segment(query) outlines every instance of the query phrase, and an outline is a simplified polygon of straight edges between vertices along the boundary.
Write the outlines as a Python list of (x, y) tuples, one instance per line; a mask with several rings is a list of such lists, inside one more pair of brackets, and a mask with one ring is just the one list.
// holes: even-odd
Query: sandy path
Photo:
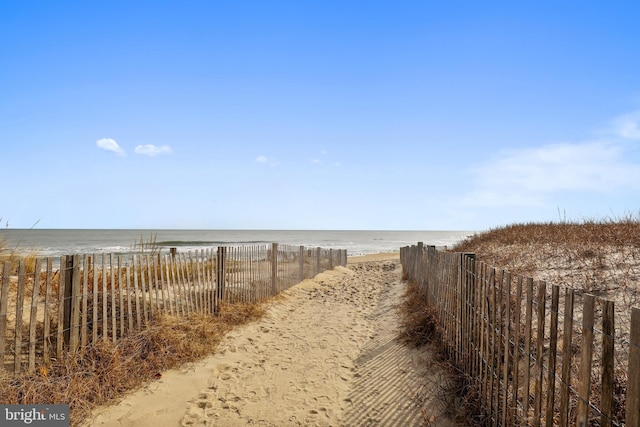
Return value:
[[(398, 318), (395, 308), (400, 301), (405, 286), (400, 282), (400, 267), (397, 255), (393, 258), (379, 256), (377, 261), (350, 260), (350, 266), (325, 272), (286, 291), (283, 299), (273, 304), (264, 318), (257, 322), (238, 328), (227, 335), (214, 355), (188, 369), (164, 373), (162, 378), (129, 395), (120, 403), (99, 412), (89, 424), (107, 426), (244, 426), (417, 426), (423, 423), (425, 412), (433, 416), (442, 411), (434, 397), (437, 391), (429, 388), (441, 380), (439, 370), (430, 362), (431, 354), (426, 350), (412, 350), (397, 342)], [(455, 425), (443, 417), (438, 417), (437, 426)]]

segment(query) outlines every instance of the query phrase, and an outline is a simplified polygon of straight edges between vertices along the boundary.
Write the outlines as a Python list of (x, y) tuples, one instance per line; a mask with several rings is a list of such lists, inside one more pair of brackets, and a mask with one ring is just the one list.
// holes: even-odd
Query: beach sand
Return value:
[(228, 334), (212, 356), (182, 369), (164, 372), (161, 378), (127, 395), (117, 404), (96, 410), (86, 425), (97, 426), (289, 426), (420, 426), (428, 419), (436, 426), (457, 425), (442, 415), (446, 408), (441, 395), (446, 391), (447, 375), (434, 361), (429, 345), (419, 349), (408, 348), (396, 339), (399, 333), (399, 316), (396, 309), (404, 292), (398, 253), (349, 258), (348, 267), (339, 267), (298, 284), (271, 303), (265, 318), (237, 328)]

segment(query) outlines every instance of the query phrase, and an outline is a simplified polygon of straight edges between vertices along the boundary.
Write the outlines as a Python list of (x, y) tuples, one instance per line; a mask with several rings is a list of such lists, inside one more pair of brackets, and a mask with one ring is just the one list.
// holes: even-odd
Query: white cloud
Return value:
[(328, 167), (339, 167), (342, 163), (338, 161), (329, 161), (327, 158), (327, 151), (323, 149), (323, 150), (320, 151), (320, 156), (311, 159), (311, 163)]
[(488, 162), (469, 172), (473, 179), (474, 188), (462, 198), (457, 200), (456, 205), (489, 207), (502, 206), (542, 206), (550, 195), (562, 192), (573, 192), (612, 193), (625, 188), (640, 188), (640, 163), (632, 161), (623, 144), (607, 141), (594, 142), (555, 144), (517, 150), (502, 151)]
[(613, 129), (615, 135), (625, 139), (640, 139), (640, 111), (637, 111), (621, 116), (612, 121)]
[(271, 159), (263, 155), (259, 155), (255, 160), (256, 162), (274, 167), (279, 165), (280, 164), (277, 160)]
[(168, 146), (157, 146), (150, 144), (140, 145), (136, 146), (134, 150), (136, 154), (145, 155), (152, 157), (163, 154), (171, 153), (172, 149)]
[(113, 152), (119, 155), (125, 155), (124, 151), (114, 139), (108, 138), (103, 138), (96, 141), (96, 145), (101, 149)]

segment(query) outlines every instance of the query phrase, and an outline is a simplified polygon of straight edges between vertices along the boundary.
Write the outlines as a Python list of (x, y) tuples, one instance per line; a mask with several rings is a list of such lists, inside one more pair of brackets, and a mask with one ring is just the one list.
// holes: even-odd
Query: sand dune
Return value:
[(90, 424), (104, 426), (311, 426), (418, 426), (423, 424), (426, 414), (440, 426), (455, 425), (444, 417), (437, 385), (446, 383), (446, 377), (433, 362), (430, 351), (410, 349), (398, 342), (398, 317), (396, 310), (403, 292), (398, 254), (351, 259), (348, 267), (325, 272), (290, 289), (271, 306), (263, 319), (236, 329), (228, 334), (214, 355), (188, 368), (164, 373), (162, 378), (125, 397), (119, 404), (97, 411)]

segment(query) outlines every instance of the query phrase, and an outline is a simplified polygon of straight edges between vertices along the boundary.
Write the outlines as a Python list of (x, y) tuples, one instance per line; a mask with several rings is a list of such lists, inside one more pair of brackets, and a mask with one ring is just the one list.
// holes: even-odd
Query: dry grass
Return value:
[(576, 296), (576, 312), (579, 319), (581, 315), (581, 297), (586, 293), (615, 302), (616, 322), (616, 335), (624, 339), (629, 333), (631, 308), (640, 305), (640, 218), (627, 217), (622, 219), (608, 219), (597, 221), (517, 224), (495, 229), (470, 237), (449, 250), (457, 252), (474, 252), (477, 260), (494, 267), (507, 270), (513, 274), (575, 290)]
[(433, 341), (439, 333), (435, 310), (428, 306), (424, 297), (421, 293), (419, 287), (413, 284), (408, 284), (406, 290), (401, 308), (401, 332), (400, 337), (406, 343), (416, 347), (420, 347)]
[(619, 303), (617, 311), (622, 310), (627, 311), (632, 306), (640, 303), (640, 219), (625, 218), (620, 220), (587, 221), (576, 223), (517, 224), (491, 230), (469, 238), (450, 249), (456, 252), (474, 252), (477, 259), (495, 267), (508, 270), (513, 273), (573, 289), (579, 294), (586, 292), (597, 296), (615, 299)]
[(5, 262), (9, 262), (11, 266), (11, 274), (18, 274), (19, 265), (20, 261), (24, 261), (25, 265), (25, 270), (27, 274), (35, 272), (36, 259), (38, 258), (38, 251), (33, 251), (26, 255), (21, 254), (14, 250), (4, 249), (0, 246), (0, 266), (4, 265)]
[[(20, 260), (25, 260), (26, 272), (31, 273), (35, 271), (35, 262), (38, 256), (37, 250), (32, 251), (26, 255), (19, 250), (20, 242), (13, 248), (2, 238), (0, 238), (0, 267), (6, 262), (11, 262), (11, 270), (12, 274), (17, 274)], [(2, 222), (2, 217), (0, 217), (0, 222)], [(8, 226), (8, 220), (7, 222), (7, 228)]]
[[(516, 276), (530, 277), (537, 281), (574, 289), (576, 293), (576, 320), (581, 319), (581, 300), (583, 294), (588, 293), (616, 302), (616, 382), (614, 418), (620, 420), (624, 409), (624, 385), (626, 381), (626, 351), (623, 344), (629, 332), (630, 307), (640, 305), (640, 218), (627, 217), (621, 219), (587, 220), (580, 222), (536, 223), (516, 224), (489, 230), (470, 237), (448, 250), (455, 252), (474, 252), (477, 260), (499, 270), (504, 269)], [(419, 307), (420, 295), (413, 292), (408, 303), (404, 333), (420, 341), (422, 328), (430, 329), (435, 321), (428, 316), (421, 320), (419, 314), (428, 310)], [(478, 399), (474, 390), (464, 386), (464, 378), (458, 378), (462, 402), (468, 406), (468, 414), (482, 413), (473, 409), (473, 405), (478, 405)], [(599, 405), (597, 370), (599, 356), (596, 350), (592, 386), (592, 404)], [(484, 421), (468, 416), (464, 423), (471, 425), (483, 425)], [(574, 341), (580, 335), (578, 329), (574, 334)], [(437, 332), (433, 339), (438, 339)]]
[[(576, 290), (576, 317), (581, 318), (581, 306), (578, 302), (585, 293), (593, 294), (601, 298), (614, 301), (616, 306), (616, 390), (614, 418), (621, 419), (624, 409), (624, 389), (627, 361), (624, 343), (629, 334), (631, 307), (640, 304), (640, 218), (627, 217), (622, 219), (588, 220), (581, 222), (540, 223), (518, 224), (494, 229), (472, 236), (450, 249), (456, 252), (474, 252), (477, 260), (496, 268), (507, 270), (514, 274)], [(592, 391), (592, 403), (597, 407), (599, 403), (599, 392), (594, 385)], [(594, 367), (600, 363), (597, 350), (594, 354)], [(599, 381), (594, 371), (594, 384)]]
[(11, 404), (69, 403), (71, 423), (76, 425), (83, 421), (94, 407), (114, 402), (125, 393), (159, 377), (163, 371), (195, 361), (213, 353), (224, 334), (234, 327), (261, 317), (265, 311), (265, 303), (259, 304), (223, 304), (219, 316), (196, 316), (181, 318), (164, 316), (144, 328), (121, 339), (115, 344), (100, 341), (88, 347), (82, 356), (69, 357), (62, 361), (54, 362), (49, 368), (41, 367), (34, 372), (18, 375), (0, 374), (0, 402)]
[[(445, 417), (455, 421), (461, 425), (468, 425), (481, 426), (483, 420), (475, 419), (480, 412), (476, 409), (477, 401), (467, 388), (464, 375), (455, 368), (448, 360), (443, 347), (439, 344), (442, 338), (441, 331), (436, 315), (436, 310), (428, 306), (424, 295), (420, 290), (419, 286), (411, 283), (407, 285), (400, 310), (401, 323), (400, 338), (407, 344), (414, 347), (421, 347), (430, 345), (435, 358), (430, 362), (438, 366), (439, 370), (446, 373), (446, 379), (438, 376), (434, 376), (427, 379), (418, 390), (414, 390), (410, 398), (416, 402), (422, 408), (422, 424), (426, 427), (438, 425), (438, 419)], [(436, 412), (426, 410), (423, 405), (424, 401), (435, 398), (436, 404)], [(433, 396), (435, 390), (437, 395)]]

